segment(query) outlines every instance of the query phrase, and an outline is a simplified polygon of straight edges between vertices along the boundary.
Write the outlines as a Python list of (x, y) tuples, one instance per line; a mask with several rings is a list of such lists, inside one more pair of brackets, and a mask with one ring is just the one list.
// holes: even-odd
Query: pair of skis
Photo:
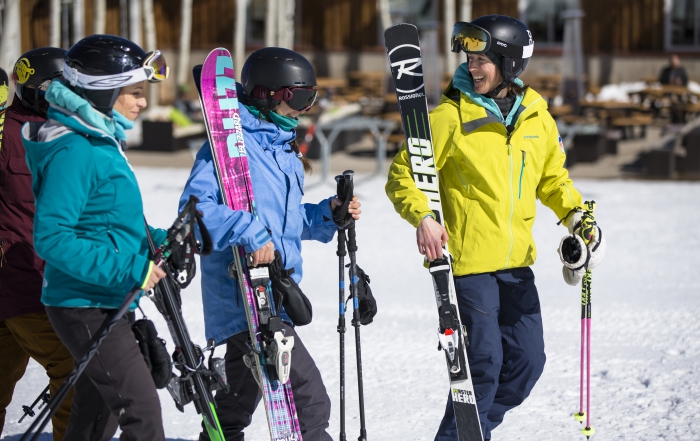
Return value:
[[(301, 441), (302, 437), (290, 381), (291, 352), (295, 339), (284, 335), (283, 326), (279, 313), (282, 305), (275, 305), (271, 291), (267, 266), (252, 267), (242, 247), (233, 247), (234, 260), (232, 271), (238, 281), (243, 297), (249, 326), (250, 350), (243, 360), (251, 370), (261, 389), (272, 441)], [(217, 48), (208, 55), (203, 65), (194, 67), (193, 73), (198, 89), (203, 113), (223, 201), (230, 209), (247, 211), (257, 216), (257, 212), (242, 131), (233, 62), (229, 52), (223, 48)]]
[[(423, 75), (421, 53), (417, 27), (410, 24), (399, 24), (384, 30), (385, 41), (404, 131), (407, 138), (407, 149), (416, 186), (425, 195), (437, 221), (443, 224), (441, 202), (430, 127)], [(432, 275), (439, 318), (438, 336), (439, 348), (444, 351), (449, 376), (449, 389), (452, 399), (459, 441), (483, 441), (482, 433), (466, 351), (467, 333), (460, 320), (449, 253), (446, 244), (443, 248), (443, 257), (430, 262), (429, 270)]]

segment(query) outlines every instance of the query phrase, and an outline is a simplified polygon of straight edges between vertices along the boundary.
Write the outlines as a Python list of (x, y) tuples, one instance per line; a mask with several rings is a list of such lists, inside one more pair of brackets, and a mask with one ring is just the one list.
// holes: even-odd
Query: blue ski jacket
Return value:
[[(206, 338), (215, 340), (217, 344), (224, 343), (228, 337), (248, 330), (248, 323), (238, 282), (228, 276), (228, 267), (233, 261), (232, 246), (243, 246), (247, 253), (253, 252), (272, 240), (276, 249), (280, 251), (286, 269), (294, 268), (293, 278), (298, 284), (302, 278), (301, 241), (313, 239), (326, 243), (332, 240), (337, 229), (332, 219), (329, 198), (317, 204), (302, 204), (304, 177), (303, 165), (290, 146), (296, 135), (296, 130), (284, 131), (272, 123), (256, 118), (242, 105), (240, 112), (256, 205), (258, 209), (258, 220), (249, 212), (229, 209), (222, 200), (209, 142), (205, 143), (198, 153), (180, 201), (181, 208), (192, 194), (199, 198), (198, 209), (204, 214), (204, 222), (211, 234), (214, 250), (211, 255), (201, 257), (201, 278)], [(291, 323), (283, 311), (282, 318)], [(238, 92), (241, 97), (242, 91), (239, 84)]]
[[(60, 80), (54, 80), (46, 91), (46, 98), (50, 104), (47, 123), (26, 123), (22, 129), (27, 162), (33, 178), (32, 188), (36, 207), (33, 235), (36, 253), (46, 261), (41, 301), (46, 305), (60, 307), (118, 308), (130, 291), (145, 284), (151, 271), (141, 195), (135, 175), (122, 150), (121, 142), (127, 138), (124, 130), (134, 125), (115, 111), (112, 119), (93, 109), (89, 103), (66, 87)], [(152, 230), (157, 244), (165, 238), (165, 230)]]

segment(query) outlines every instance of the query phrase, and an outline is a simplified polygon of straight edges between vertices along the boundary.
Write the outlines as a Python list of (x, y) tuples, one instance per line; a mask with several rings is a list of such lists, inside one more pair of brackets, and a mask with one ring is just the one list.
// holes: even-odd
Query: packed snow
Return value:
[[(585, 197), (598, 202), (597, 218), (608, 241), (607, 258), (593, 272), (592, 295), (592, 423), (596, 430), (593, 440), (700, 440), (700, 420), (696, 417), (700, 402), (700, 286), (697, 266), (700, 243), (700, 183), (676, 182), (603, 181), (581, 180), (575, 182)], [(396, 214), (383, 191), (384, 177), (359, 177), (355, 188), (363, 204), (363, 219), (357, 224), (358, 262), (368, 273), (379, 310), (373, 324), (361, 328), (363, 378), (368, 438), (374, 440), (432, 440), (443, 414), (448, 388), (444, 357), (437, 349), (437, 319), (431, 280), (416, 249), (414, 229)], [(551, 211), (539, 204), (534, 232), (540, 253), (534, 269), (541, 299), (548, 361), (543, 375), (525, 403), (507, 414), (504, 423), (493, 432), (493, 440), (534, 439), (548, 441), (585, 439), (572, 415), (579, 407), (580, 289), (564, 284), (556, 249), (565, 229), (556, 226), (557, 219)], [(339, 439), (338, 284), (336, 244), (304, 243), (305, 278), (301, 286), (314, 304), (314, 323), (297, 330), (318, 364), (334, 407), (329, 432), (334, 439)], [(167, 228), (176, 214), (177, 202), (189, 170), (136, 168), (150, 224)], [(32, 361), (8, 408), (2, 440), (18, 440), (32, 420), (18, 424), (22, 404), (30, 404), (48, 382), (44, 370)], [(170, 440), (197, 440), (201, 420), (190, 403), (183, 415), (177, 411), (168, 393), (162, 389), (161, 396), (166, 437)], [(356, 439), (360, 432), (353, 328), (346, 335), (346, 379), (347, 439)], [(184, 293), (184, 314), (194, 340), (204, 345), (202, 310), (198, 279)], [(269, 440), (264, 413), (259, 409), (246, 433), (246, 440)], [(305, 200), (314, 202), (335, 193), (331, 182), (307, 188)], [(172, 339), (151, 302), (144, 300), (144, 308), (172, 349)], [(44, 441), (52, 439), (48, 433), (40, 437)]]

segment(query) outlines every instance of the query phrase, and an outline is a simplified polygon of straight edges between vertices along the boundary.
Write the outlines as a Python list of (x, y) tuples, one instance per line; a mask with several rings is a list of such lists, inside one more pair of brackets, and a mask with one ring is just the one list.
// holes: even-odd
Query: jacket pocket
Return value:
[(34, 198), (32, 192), (32, 176), (24, 158), (18, 157), (10, 157), (8, 163), (8, 174), (6, 184), (6, 192), (9, 201), (18, 202), (27, 202), (34, 203)]
[(525, 150), (521, 150), (521, 161), (520, 172), (518, 188), (518, 199), (521, 199), (522, 195), (523, 177), (525, 172), (527, 152)]

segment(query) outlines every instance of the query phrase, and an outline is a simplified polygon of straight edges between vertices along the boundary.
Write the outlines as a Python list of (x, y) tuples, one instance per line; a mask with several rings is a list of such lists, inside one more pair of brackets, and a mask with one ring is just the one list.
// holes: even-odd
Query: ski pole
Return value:
[(352, 196), (352, 185), (348, 186), (344, 175), (339, 175), (335, 177), (337, 184), (337, 197), (344, 201), (337, 215), (334, 219), (338, 225), (338, 245), (336, 253), (339, 259), (339, 318), (337, 330), (339, 334), (340, 376), (340, 430), (339, 441), (346, 441), (345, 416), (345, 334), (346, 330), (345, 313), (346, 308), (345, 289), (345, 264), (344, 260), (346, 253), (346, 234), (345, 230), (347, 223), (352, 221), (347, 219), (348, 217), (346, 208)]
[[(31, 434), (36, 430), (30, 441), (36, 441), (49, 421), (87, 366), (111, 330), (127, 311), (143, 291), (140, 287), (130, 291), (118, 309), (107, 318), (96, 332), (93, 342), (88, 351), (81, 359), (74, 364), (74, 368), (48, 404), (19, 441), (26, 441)], [(172, 227), (168, 230), (167, 237), (153, 255), (152, 259), (155, 265), (160, 267), (164, 266), (172, 251), (194, 226), (192, 214), (198, 200), (192, 196), (188, 204), (178, 216)]]
[(127, 311), (131, 305), (142, 292), (141, 288), (136, 288), (130, 292), (115, 313), (111, 314), (96, 333), (96, 337), (88, 351), (75, 365), (71, 372), (49, 403), (42, 411), (39, 416), (32, 424), (19, 441), (26, 441), (35, 429), (36, 431), (31, 440), (36, 441), (49, 421), (87, 366), (103, 341), (107, 336), (111, 330)]
[(338, 243), (337, 254), (339, 258), (339, 318), (337, 330), (339, 334), (340, 362), (340, 441), (346, 441), (345, 424), (345, 349), (344, 338), (346, 330), (345, 321), (345, 284), (344, 275), (345, 271), (344, 262), (344, 257), (346, 254), (346, 249), (345, 245), (346, 239), (345, 230), (339, 228), (338, 233)]
[[(581, 431), (588, 439), (596, 432), (590, 422), (590, 383), (591, 349), (591, 295), (592, 273), (590, 269), (587, 269), (582, 279), (582, 287), (581, 302), (582, 306), (581, 315), (581, 363), (580, 386), (580, 396), (579, 411), (575, 416), (576, 420), (582, 423), (585, 419), (586, 425)], [(587, 246), (594, 239), (594, 235), (597, 231), (595, 218), (593, 214), (595, 207), (595, 201), (586, 201), (584, 204), (586, 208), (581, 218), (581, 225), (580, 234)], [(583, 410), (584, 380), (584, 358), (585, 360), (586, 382), (586, 411)]]
[[(365, 419), (361, 350), (360, 328), (361, 324), (360, 319), (358, 289), (358, 279), (356, 267), (356, 253), (357, 249), (356, 238), (356, 233), (354, 221), (351, 221), (347, 227), (348, 233), (347, 248), (350, 260), (350, 269), (349, 273), (350, 281), (350, 291), (353, 303), (353, 314), (352, 325), (355, 329), (355, 342), (357, 369), (358, 390), (360, 419), (360, 435), (357, 441), (366, 441), (367, 437)], [(346, 202), (353, 199), (353, 182), (354, 172), (350, 170), (346, 170), (343, 174), (345, 185), (345, 198)]]
[(48, 403), (50, 399), (49, 388), (49, 384), (44, 389), (30, 406), (23, 405), (22, 408), (24, 415), (19, 419), (18, 423), (21, 423), (26, 416), (34, 417), (35, 413), (33, 409), (40, 400), (43, 403), (39, 407), (40, 410), (43, 406), (43, 405)]

